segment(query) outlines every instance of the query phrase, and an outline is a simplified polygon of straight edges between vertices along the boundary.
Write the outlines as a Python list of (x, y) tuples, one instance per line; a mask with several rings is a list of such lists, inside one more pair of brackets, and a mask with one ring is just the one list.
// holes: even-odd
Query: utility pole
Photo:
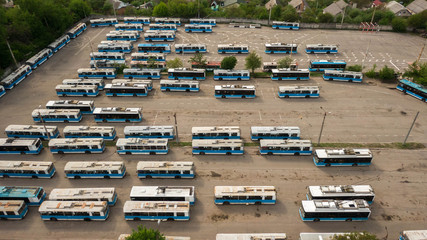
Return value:
[(270, 6), (269, 13), (268, 25), (270, 25), (271, 17), (272, 6), (271, 8)]
[(19, 67), (14, 55), (9, 43), (7, 38), (6, 37), (6, 42), (11, 55), (17, 68), (19, 68)]
[(198, 0), (198, 19), (200, 19), (200, 0)]
[(410, 134), (410, 132), (411, 132), (417, 118), (419, 114), (419, 111), (418, 111), (415, 117), (409, 130), (407, 135), (406, 136), (404, 141), (403, 144), (406, 144), (406, 142)]
[(343, 13), (341, 23), (341, 27), (342, 27), (345, 15), (346, 11), (346, 6), (343, 11)]
[(362, 67), (362, 71), (363, 71), (364, 63), (366, 59), (370, 46), (371, 42), (371, 39), (368, 44), (368, 46), (365, 53), (364, 59), (363, 59), (361, 67)]
[(38, 115), (40, 119), (40, 120), (43, 124), (44, 129), (47, 137), (48, 139), (49, 140), (50, 140), (50, 136), (45, 124), (45, 120), (44, 122), (42, 115), (41, 117), (40, 111), (41, 105), (39, 105), (38, 108)]
[(323, 120), (322, 123), (320, 132), (317, 144), (318, 145), (320, 144), (320, 140), (322, 135), (324, 124), (327, 113), (322, 107), (320, 107), (324, 112)]
[(176, 139), (176, 143), (179, 143), (178, 135), (177, 120), (176, 116), (176, 112), (173, 114), (174, 118), (175, 125)]
[(424, 50), (425, 46), (427, 42), (427, 38), (426, 41), (425, 41), (423, 46), (417, 59), (416, 62), (419, 62), (420, 59)]
[(376, 6), (374, 6), (374, 9), (373, 14), (371, 20), (370, 24), (371, 22), (372, 24), (374, 19), (376, 8)]

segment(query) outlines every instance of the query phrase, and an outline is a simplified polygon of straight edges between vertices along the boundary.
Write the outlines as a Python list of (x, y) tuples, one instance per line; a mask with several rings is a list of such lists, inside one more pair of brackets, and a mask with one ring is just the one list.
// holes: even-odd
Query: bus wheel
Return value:
[(104, 179), (110, 179), (110, 176), (106, 175), (105, 174)]
[(8, 220), (8, 219), (3, 217), (1, 218), (0, 219), (1, 220)]
[(25, 155), (26, 153), (22, 151), (23, 152), (20, 152), (21, 155)]
[(83, 97), (87, 97), (87, 94), (83, 94)]
[(224, 79), (221, 77), (218, 79), (221, 81)]
[(328, 163), (324, 165), (327, 167), (330, 167), (331, 165), (332, 164)]
[(224, 205), (228, 205), (231, 204), (227, 201), (224, 201), (223, 204)]
[(298, 80), (300, 80), (299, 76), (297, 79)]
[(200, 152), (200, 155), (205, 155), (205, 152)]
[(152, 176), (151, 175), (147, 175), (146, 178), (147, 179), (152, 179)]
[(67, 94), (62, 94), (62, 97), (65, 97), (66, 95)]
[(330, 51), (325, 52), (328, 54), (330, 54)]
[(58, 151), (58, 154), (64, 154), (64, 152), (62, 151)]
[(168, 92), (171, 90), (168, 88), (165, 90)]
[(156, 152), (150, 152), (150, 155), (156, 155)]
[(330, 81), (334, 80), (332, 79), (334, 78), (329, 78)]
[(291, 28), (290, 26), (290, 30), (293, 30), (292, 26)]
[(403, 90), (403, 92), (406, 96), (407, 93), (406, 90)]
[(128, 123), (131, 121), (128, 119), (126, 119), (125, 122)]
[(241, 54), (243, 52), (239, 51), (238, 54)]
[(108, 121), (105, 119), (103, 119), (102, 122), (106, 123)]
[(34, 175), (32, 175), (33, 180), (34, 179), (38, 179), (38, 176)]
[(114, 93), (113, 92), (113, 97), (116, 97), (118, 95)]
[(345, 220), (347, 222), (351, 222), (353, 220), (350, 218)]
[(225, 51), (222, 51), (222, 54), (225, 54)]
[(285, 95), (284, 98), (289, 98), (289, 95)]
[(50, 220), (53, 221), (57, 221), (57, 218), (53, 217), (51, 217)]
[(226, 155), (231, 155), (231, 152), (227, 152)]
[(68, 123), (69, 121), (68, 120), (64, 120), (64, 123)]
[(153, 78), (149, 77), (147, 78), (150, 80)]
[(311, 51), (311, 54), (314, 54), (314, 51)]
[(167, 221), (174, 221), (174, 219), (172, 218), (168, 218)]
[(186, 89), (186, 92), (190, 92), (190, 89)]
[(267, 155), (273, 155), (273, 153), (272, 152), (268, 152)]
[(353, 163), (352, 166), (358, 166), (358, 164), (357, 163)]
[(305, 98), (310, 98), (310, 95), (306, 95)]
[(135, 97), (137, 97), (137, 94), (135, 93), (132, 95)]
[(196, 52), (197, 53), (199, 53), (198, 49)]
[(193, 80), (197, 80), (197, 78), (195, 77), (193, 77)]
[(193, 31), (191, 30), (187, 31), (190, 33)]
[(299, 152), (295, 152), (294, 154), (295, 156), (299, 156), (301, 154)]
[(349, 81), (350, 82), (352, 82), (351, 78)]
[(163, 53), (162, 49), (161, 51), (160, 49), (159, 53)]
[(84, 221), (91, 221), (91, 219), (89, 218), (84, 218)]
[(276, 27), (276, 29), (279, 29), (279, 27)]
[(241, 81), (239, 80), (241, 80), (240, 76), (237, 80)]
[(180, 179), (182, 177), (178, 175), (177, 176), (176, 174), (175, 179)]
[(278, 80), (282, 80), (281, 76), (280, 78), (279, 76)]
[(247, 97), (245, 96), (240, 97), (243, 99)]
[(315, 222), (319, 222), (321, 220), (317, 218), (316, 217), (313, 221)]
[(91, 154), (91, 152), (87, 150), (86, 149), (85, 154)]
[(77, 175), (78, 176), (74, 176), (74, 179), (80, 179), (81, 177)]
[(149, 39), (149, 42), (152, 42), (152, 39)]
[(4, 178), (9, 178), (9, 175), (3, 175)]
[(226, 98), (226, 96), (224, 95), (222, 95), (221, 98)]
[(140, 221), (141, 219), (137, 217), (132, 220), (135, 220)]
[(261, 205), (261, 202), (260, 201), (256, 201), (255, 204), (256, 205)]
[(124, 154), (129, 155), (133, 154), (132, 153), (128, 151)]
[(205, 33), (205, 30), (203, 30), (203, 33)]

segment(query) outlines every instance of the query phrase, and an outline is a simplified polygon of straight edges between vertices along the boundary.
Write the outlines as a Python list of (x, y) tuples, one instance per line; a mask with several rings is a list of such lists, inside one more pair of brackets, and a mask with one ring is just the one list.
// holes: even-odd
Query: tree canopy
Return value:
[(258, 56), (256, 52), (252, 51), (251, 51), (247, 57), (245, 58), (246, 64), (245, 62), (245, 67), (252, 70), (252, 73), (254, 73), (254, 70), (257, 68), (261, 67), (262, 63), (262, 58), (259, 56)]
[(180, 58), (176, 58), (172, 60), (170, 60), (166, 62), (167, 68), (179, 68), (183, 67), (183, 64), (181, 59)]
[(206, 66), (207, 64), (207, 60), (202, 53), (197, 53), (193, 56), (195, 57), (191, 57), (188, 62), (191, 64), (195, 63), (195, 65), (200, 66)]
[(361, 232), (363, 233), (357, 232), (350, 232), (352, 233), (348, 233), (340, 235), (334, 235), (332, 239), (333, 240), (379, 240), (376, 235), (366, 232)]
[(277, 62), (278, 66), (278, 68), (289, 68), (291, 63), (292, 63), (293, 59), (292, 61), (292, 58), (291, 58), (287, 56), (288, 57), (285, 57), (281, 59)]
[(236, 67), (237, 61), (236, 57), (232, 56), (227, 56), (229, 57), (224, 57), (222, 61), (221, 62), (221, 68), (224, 69), (234, 69), (235, 65)]
[(132, 230), (132, 234), (130, 236), (126, 237), (126, 240), (165, 240), (165, 237), (157, 230), (147, 228), (144, 226), (138, 226), (136, 231), (134, 230)]

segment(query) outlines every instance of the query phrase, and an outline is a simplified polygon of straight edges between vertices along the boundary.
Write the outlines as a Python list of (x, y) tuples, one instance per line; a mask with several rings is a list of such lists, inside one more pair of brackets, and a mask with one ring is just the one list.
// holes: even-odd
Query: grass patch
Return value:
[(114, 146), (115, 148), (116, 144), (116, 141), (105, 141), (106, 148), (107, 147), (113, 147)]
[(244, 146), (250, 147), (251, 146), (259, 146), (259, 142), (246, 142), (245, 141)]
[(323, 76), (323, 72), (310, 72), (310, 77), (322, 77)]
[(178, 143), (174, 140), (170, 140), (169, 142), (169, 146), (172, 147), (179, 147), (192, 146), (192, 142), (178, 142)]
[(313, 144), (313, 147), (318, 147), (339, 148), (385, 148), (404, 149), (421, 149), (425, 148), (425, 145), (418, 143), (411, 142), (406, 144), (395, 142), (397, 143), (344, 143), (327, 143)]
[(270, 78), (271, 73), (267, 72), (256, 72), (251, 75), (255, 78)]

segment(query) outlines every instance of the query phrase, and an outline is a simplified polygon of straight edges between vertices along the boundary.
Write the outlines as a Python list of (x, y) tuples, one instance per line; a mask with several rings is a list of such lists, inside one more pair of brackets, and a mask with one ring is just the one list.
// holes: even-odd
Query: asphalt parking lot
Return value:
[[(70, 155), (54, 156), (46, 149), (38, 156), (0, 156), (0, 159), (54, 161), (58, 171), (54, 178), (45, 180), (19, 179), (2, 179), (2, 185), (39, 185), (45, 187), (48, 192), (55, 187), (116, 187), (119, 194), (119, 200), (107, 222), (42, 222), (36, 208), (32, 208), (23, 222), (0, 222), (1, 239), (115, 239), (122, 233), (128, 233), (139, 224), (157, 228), (164, 234), (190, 236), (194, 239), (213, 239), (217, 232), (286, 232), (290, 239), (297, 240), (299, 232), (369, 231), (395, 240), (401, 230), (425, 228), (427, 221), (427, 200), (425, 192), (426, 150), (415, 151), (386, 149), (374, 150), (374, 164), (367, 168), (316, 168), (309, 157), (266, 157), (258, 155), (256, 147), (246, 147), (244, 156), (192, 156), (190, 147), (173, 148), (167, 156), (119, 156), (113, 147), (109, 147), (105, 153), (96, 155)], [(244, 141), (250, 141), (249, 128), (255, 125), (283, 125), (300, 127), (302, 138), (317, 142), (325, 109), (327, 114), (321, 142), (346, 142), (369, 143), (399, 142), (403, 141), (416, 113), (420, 114), (408, 141), (427, 143), (425, 120), (427, 116), (424, 103), (396, 90), (394, 85), (382, 84), (374, 80), (366, 80), (361, 84), (323, 81), (319, 76), (304, 82), (278, 82), (267, 79), (252, 79), (244, 84), (257, 86), (257, 99), (214, 99), (214, 85), (230, 84), (234, 82), (214, 82), (211, 77), (201, 83), (201, 91), (197, 93), (160, 92), (158, 81), (154, 81), (154, 90), (146, 97), (106, 97), (104, 93), (95, 98), (74, 98), (81, 100), (94, 100), (97, 107), (142, 107), (144, 120), (140, 123), (130, 124), (96, 124), (91, 116), (85, 115), (80, 125), (115, 125), (120, 138), (126, 125), (173, 125), (176, 112), (180, 141), (191, 141), (191, 126), (240, 126)], [(293, 56), (302, 68), (307, 68), (309, 59), (325, 59), (324, 55), (305, 55), (303, 45), (313, 43), (339, 43), (339, 54), (328, 56), (334, 59), (344, 59), (350, 64), (361, 64), (369, 44), (369, 51), (364, 63), (368, 68), (375, 64), (381, 67), (385, 64), (399, 71), (417, 58), (424, 40), (416, 36), (384, 32), (374, 33), (364, 33), (356, 31), (333, 31), (319, 30), (279, 31), (264, 27), (260, 29), (233, 29), (220, 25), (210, 34), (185, 34), (182, 26), (179, 30), (176, 43), (207, 43), (209, 52), (206, 56), (209, 61), (220, 61), (224, 56), (216, 53), (216, 45), (226, 43), (246, 43), (266, 61), (276, 60), (285, 55), (264, 55), (264, 44), (271, 42), (292, 42), (300, 44), (297, 54)], [(44, 106), (49, 100), (68, 99), (56, 96), (55, 88), (63, 79), (77, 77), (77, 68), (89, 67), (90, 44), (94, 49), (112, 28), (89, 29), (56, 54), (14, 89), (0, 99), (0, 130), (11, 124), (33, 124), (31, 112), (40, 105)], [(372, 184), (377, 195), (373, 205), (371, 218), (368, 222), (316, 223), (303, 223), (298, 216), (299, 201), (305, 198), (306, 186), (315, 184)], [(124, 220), (122, 208), (133, 185), (196, 185), (197, 204), (191, 209), (191, 220), (187, 222), (167, 222), (159, 224), (148, 222), (128, 222)], [(278, 203), (273, 206), (215, 206), (213, 202), (213, 186), (218, 185), (274, 185), (278, 190)], [(129, 173), (124, 179), (110, 180), (70, 180), (65, 178), (63, 167), (67, 161), (88, 160), (125, 161)], [(139, 180), (135, 173), (138, 160), (195, 161), (197, 177), (193, 180)], [(278, 85), (318, 85), (320, 89), (320, 99), (278, 99), (277, 94)], [(187, 68), (191, 65), (187, 61), (192, 55), (169, 54), (167, 60), (180, 57)], [(245, 55), (240, 55), (236, 69), (243, 69)], [(54, 123), (48, 125), (57, 125), (62, 132), (65, 123)], [(420, 59), (427, 59), (425, 52)], [(228, 216), (224, 220), (217, 216)]]

